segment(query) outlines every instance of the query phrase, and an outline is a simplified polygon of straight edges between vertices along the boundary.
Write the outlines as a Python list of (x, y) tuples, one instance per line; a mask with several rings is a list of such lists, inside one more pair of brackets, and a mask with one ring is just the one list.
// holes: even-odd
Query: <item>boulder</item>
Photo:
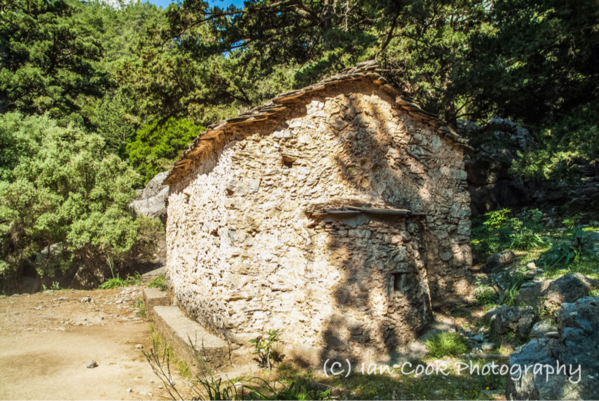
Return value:
[(489, 256), (486, 263), (485, 268), (490, 270), (500, 266), (506, 266), (512, 263), (515, 259), (515, 255), (511, 250), (506, 252), (499, 253)]
[(523, 307), (509, 307), (502, 305), (503, 306), (494, 308), (484, 316), (491, 321), (491, 325), (495, 333), (503, 335), (513, 332), (517, 334), (520, 340), (526, 340), (533, 326), (535, 318), (534, 310), (531, 306)]
[(544, 320), (537, 322), (533, 327), (529, 335), (530, 338), (542, 338), (547, 337), (548, 334), (553, 333), (557, 331), (557, 326), (553, 319), (544, 319)]
[(571, 303), (581, 298), (588, 296), (593, 284), (586, 277), (579, 273), (565, 275), (550, 283), (549, 287), (541, 294), (545, 300), (545, 306), (549, 308), (557, 306), (563, 303)]
[[(585, 297), (573, 303), (563, 303), (562, 308), (556, 311), (558, 338), (536, 338), (524, 345), (519, 347), (510, 355), (509, 360), (511, 377), (506, 380), (506, 399), (537, 399), (541, 400), (560, 399), (599, 399), (599, 387), (595, 384), (599, 373), (599, 302), (599, 297)], [(565, 366), (566, 372), (562, 369), (557, 373), (558, 367)], [(526, 366), (530, 366), (529, 370), (525, 372)]]
[(168, 186), (162, 185), (168, 174), (168, 172), (164, 172), (158, 174), (153, 178), (148, 183), (137, 199), (131, 202), (129, 206), (135, 210), (138, 213), (152, 217), (160, 218), (164, 223), (166, 220), (166, 209), (168, 198), (170, 191)]
[(543, 300), (542, 296), (545, 293), (549, 286), (552, 282), (554, 281), (550, 280), (536, 282), (532, 281), (528, 282), (522, 285), (516, 297), (516, 302), (521, 305), (523, 304), (529, 306), (535, 306)]

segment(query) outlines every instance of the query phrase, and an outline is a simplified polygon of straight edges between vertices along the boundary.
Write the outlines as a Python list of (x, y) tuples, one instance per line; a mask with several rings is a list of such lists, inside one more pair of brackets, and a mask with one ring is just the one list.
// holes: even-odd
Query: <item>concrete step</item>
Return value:
[(145, 288), (143, 292), (143, 297), (145, 308), (147, 318), (154, 321), (154, 306), (167, 306), (171, 305), (171, 303), (167, 292), (163, 292), (156, 288)]
[(166, 266), (163, 266), (156, 269), (150, 271), (142, 275), (141, 278), (142, 282), (146, 284), (158, 277), (166, 274)]
[(187, 317), (177, 306), (154, 306), (152, 315), (155, 327), (163, 337), (165, 341), (171, 345), (176, 358), (180, 360), (184, 360), (190, 368), (197, 371), (203, 368), (201, 362), (197, 359), (192, 346), (193, 345), (197, 351), (201, 353), (210, 368), (220, 368), (231, 364), (231, 350), (227, 342), (206, 331), (201, 325)]

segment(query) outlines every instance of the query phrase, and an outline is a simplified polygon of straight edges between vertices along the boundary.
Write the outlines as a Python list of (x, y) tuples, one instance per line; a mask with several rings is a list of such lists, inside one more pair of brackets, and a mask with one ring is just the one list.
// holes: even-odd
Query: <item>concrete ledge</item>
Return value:
[(156, 288), (145, 288), (143, 291), (143, 297), (147, 319), (154, 320), (154, 307), (159, 306), (170, 306), (170, 301), (167, 292), (163, 292)]
[(198, 362), (194, 353), (190, 340), (194, 345), (197, 351), (201, 352), (205, 360), (210, 368), (219, 368), (231, 364), (230, 349), (227, 343), (223, 340), (209, 333), (201, 326), (196, 322), (190, 319), (176, 306), (155, 306), (153, 316), (155, 328), (172, 347), (174, 353), (177, 359), (185, 361), (189, 367), (197, 371), (202, 368)]
[(141, 276), (142, 282), (146, 284), (158, 277), (166, 274), (166, 266), (163, 266), (159, 268), (146, 273)]

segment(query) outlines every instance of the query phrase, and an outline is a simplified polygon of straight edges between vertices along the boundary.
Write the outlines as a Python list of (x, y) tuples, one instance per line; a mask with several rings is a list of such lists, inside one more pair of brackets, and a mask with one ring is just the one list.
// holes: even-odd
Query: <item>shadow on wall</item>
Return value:
[[(362, 214), (362, 221), (355, 215), (310, 215), (314, 222), (311, 235), (313, 239), (325, 233), (328, 264), (337, 268), (341, 277), (339, 285), (334, 289), (335, 311), (329, 318), (322, 334), (325, 346), (318, 356), (319, 361), (349, 359), (355, 362), (382, 354), (390, 354), (399, 346), (415, 339), (426, 330), (433, 320), (430, 294), (442, 298), (465, 290), (451, 279), (456, 276), (469, 277), (467, 258), (457, 261), (456, 243), (443, 244), (429, 226), (426, 215), (439, 209), (430, 193), (423, 190), (423, 184), (430, 184), (429, 170), (439, 169), (448, 162), (441, 157), (438, 161), (424, 149), (419, 160), (407, 151), (415, 142), (422, 151), (424, 139), (417, 133), (408, 139), (409, 129), (400, 139), (388, 125), (383, 113), (375, 106), (365, 110), (356, 98), (350, 97), (343, 119), (347, 126), (337, 134), (344, 148), (335, 161), (344, 180), (373, 204), (378, 204), (413, 210), (423, 215), (399, 216), (385, 216), (368, 213)], [(315, 363), (314, 353), (295, 353), (296, 359), (305, 359), (305, 363)], [(437, 273), (448, 277), (442, 284), (437, 284)], [(314, 248), (304, 253), (307, 260), (313, 259)], [(463, 301), (460, 296), (454, 296), (453, 302)], [(450, 215), (453, 211), (447, 206), (445, 214)]]
[[(312, 265), (325, 263), (328, 270), (332, 265), (339, 274), (339, 283), (333, 288), (325, 288), (333, 310), (312, 326), (306, 323), (316, 316), (307, 316), (285, 325), (284, 330), (306, 344), (306, 359), (313, 363), (332, 357), (362, 358), (366, 355), (393, 351), (400, 345), (417, 337), (432, 322), (431, 302), (463, 290), (460, 279), (468, 276), (469, 259), (467, 215), (469, 211), (466, 191), (461, 185), (459, 168), (452, 168), (461, 163), (461, 153), (435, 135), (428, 135), (412, 125), (414, 117), (387, 107), (393, 101), (386, 95), (363, 100), (372, 95), (372, 90), (352, 88), (353, 94), (346, 97), (347, 87), (326, 98), (341, 95), (344, 103), (341, 112), (328, 120), (336, 152), (331, 158), (345, 185), (354, 188), (360, 202), (375, 208), (389, 206), (418, 212), (409, 216), (384, 216), (374, 213), (361, 213), (363, 221), (357, 224), (346, 219), (331, 219), (313, 211), (303, 210), (313, 223), (307, 227), (311, 239), (296, 247), (300, 258)], [(255, 298), (262, 308), (262, 284), (244, 286), (256, 277), (276, 273), (277, 263), (262, 263), (249, 251), (248, 264), (237, 265), (235, 273), (249, 278), (229, 298), (208, 297), (189, 288), (178, 289), (177, 297), (189, 314), (211, 331), (226, 337), (231, 326), (248, 333), (256, 328), (248, 323), (247, 300)], [(171, 195), (179, 196), (186, 208), (191, 195), (184, 190), (200, 175), (211, 173), (227, 145), (245, 137), (247, 131), (233, 129), (223, 135), (215, 135), (205, 140), (206, 146), (196, 157), (204, 159), (191, 174), (171, 187)], [(255, 177), (264, 173), (262, 165), (250, 162), (252, 177), (242, 182), (253, 191), (225, 190), (232, 203), (246, 197), (248, 205), (257, 201), (256, 194), (261, 181)], [(308, 116), (306, 105), (298, 107), (290, 106), (291, 114), (254, 129), (265, 137), (288, 127), (286, 119)], [(238, 214), (244, 231), (252, 237), (264, 230), (260, 226), (263, 217), (242, 211)], [(246, 314), (230, 326), (218, 313), (228, 310), (224, 304), (232, 301), (247, 303), (237, 308)], [(304, 281), (301, 300), (313, 314), (318, 314), (320, 297), (310, 294), (309, 286)], [(297, 160), (280, 145), (281, 167), (300, 168), (301, 158)], [(221, 241), (229, 240), (211, 227), (203, 240), (219, 250)], [(220, 284), (218, 276), (223, 270), (215, 267), (202, 272), (202, 280)], [(194, 255), (179, 256), (186, 266), (195, 266)], [(284, 199), (296, 200), (297, 193), (283, 192)], [(324, 191), (332, 198), (329, 186), (322, 188), (315, 184), (314, 190)], [(308, 199), (300, 197), (301, 204), (313, 206)], [(246, 149), (239, 159), (252, 157)], [(284, 145), (296, 150), (295, 141)], [(307, 345), (322, 347), (322, 353)], [(341, 198), (339, 206), (351, 201)], [(236, 249), (237, 257), (243, 254), (242, 249)], [(286, 315), (295, 320), (296, 313)], [(254, 246), (245, 244), (247, 250)]]

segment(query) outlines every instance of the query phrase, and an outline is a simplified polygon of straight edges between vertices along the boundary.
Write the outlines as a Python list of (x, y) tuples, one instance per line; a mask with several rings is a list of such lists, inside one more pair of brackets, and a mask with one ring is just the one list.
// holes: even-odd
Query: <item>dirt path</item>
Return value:
[[(130, 287), (126, 290), (86, 291), (61, 291), (0, 298), (0, 399), (124, 399), (159, 399), (167, 395), (159, 386), (158, 380), (136, 344), (140, 344), (147, 350), (151, 345), (149, 323), (140, 317), (134, 303), (141, 294), (141, 288)], [(92, 359), (99, 365), (92, 369), (85, 367)], [(92, 300), (82, 302), (88, 295)]]

